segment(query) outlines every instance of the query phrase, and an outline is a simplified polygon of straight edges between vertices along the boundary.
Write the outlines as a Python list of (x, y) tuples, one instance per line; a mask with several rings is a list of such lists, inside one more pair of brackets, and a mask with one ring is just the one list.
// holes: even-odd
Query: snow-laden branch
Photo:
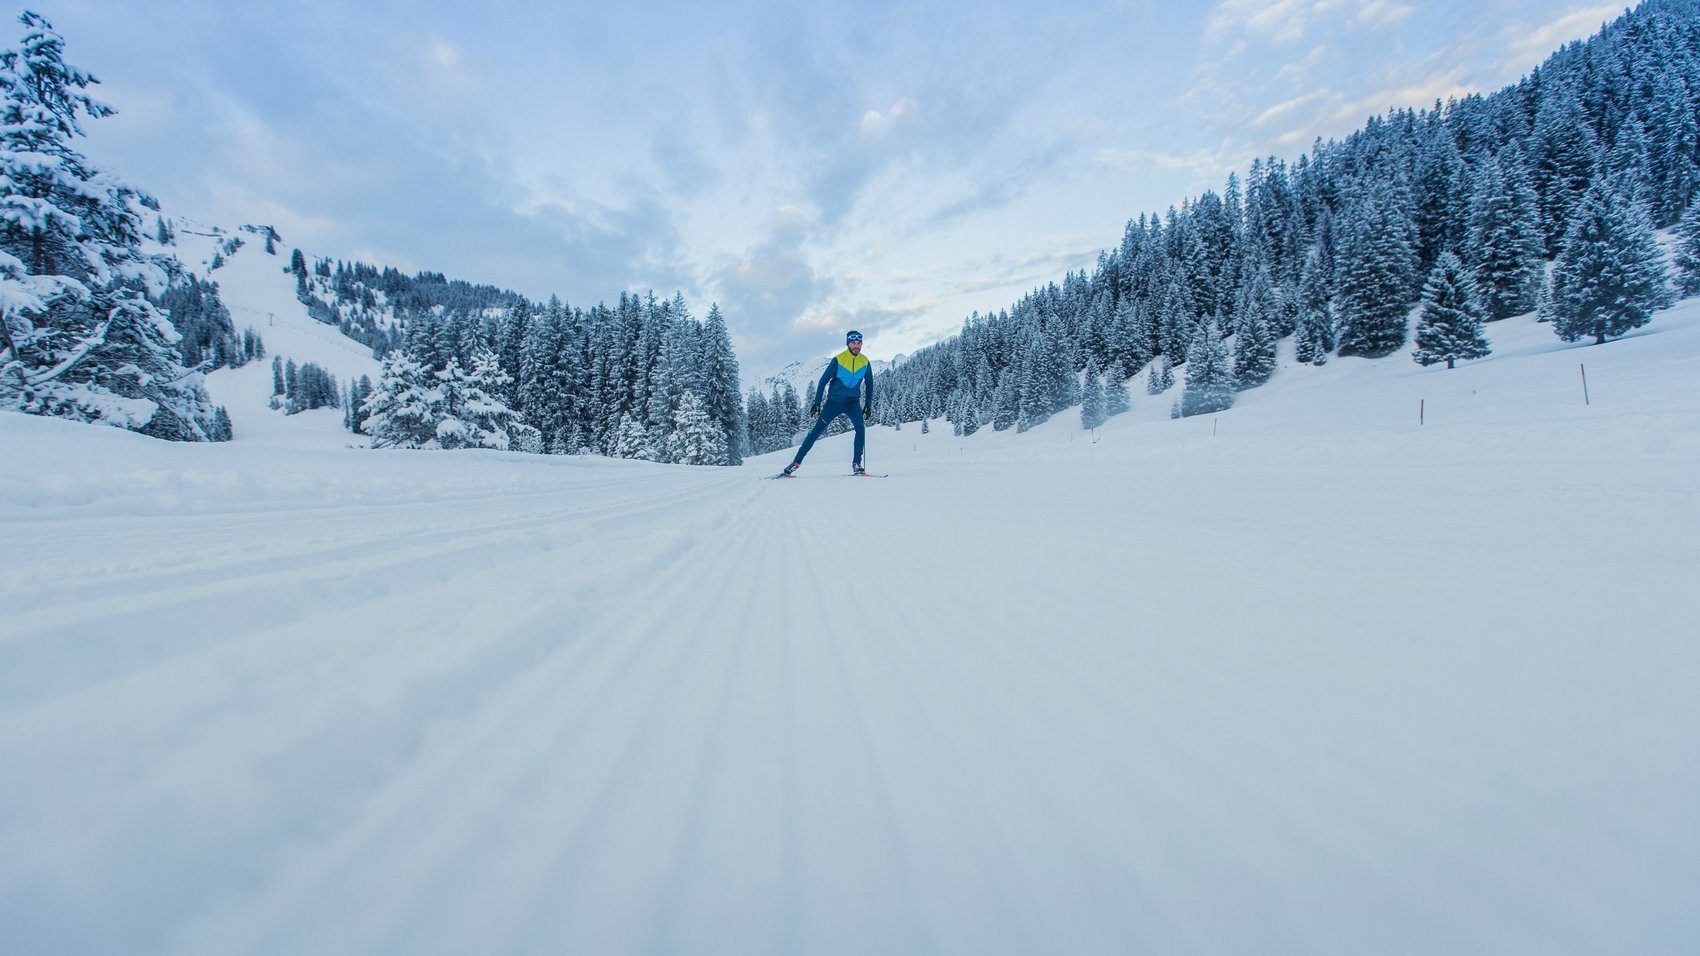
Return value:
[(90, 337), (76, 347), (69, 356), (51, 369), (38, 375), (25, 375), (25, 381), (31, 387), (39, 387), (57, 378), (72, 369), (97, 347), (104, 343), (108, 331), (113, 323), (124, 310), (123, 305), (114, 310)]

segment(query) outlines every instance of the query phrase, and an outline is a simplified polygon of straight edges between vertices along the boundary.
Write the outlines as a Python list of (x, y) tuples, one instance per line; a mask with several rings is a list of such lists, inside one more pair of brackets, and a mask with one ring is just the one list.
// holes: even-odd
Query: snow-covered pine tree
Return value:
[(957, 393), (955, 415), (953, 419), (957, 435), (968, 436), (974, 434), (980, 426), (980, 413), (973, 400), (971, 393), (966, 389), (960, 389)]
[(1470, 208), (1469, 231), (1463, 252), (1473, 271), (1487, 321), (1496, 321), (1533, 310), (1542, 268), (1543, 243), (1538, 211), (1521, 150), (1513, 142), (1494, 159), (1479, 164)]
[(1044, 336), (1041, 352), (1041, 363), (1047, 396), (1047, 415), (1060, 412), (1077, 404), (1080, 399), (1079, 384), (1071, 355), (1069, 340), (1059, 330)]
[(801, 399), (792, 383), (786, 381), (779, 388), (777, 400), (770, 396), (770, 405), (776, 401), (781, 411), (775, 415), (775, 420), (781, 429), (782, 440), (778, 447), (785, 448), (794, 443), (805, 424), (806, 412)]
[(1449, 126), (1444, 120), (1440, 110), (1429, 113), (1422, 133), (1423, 141), (1417, 150), (1413, 190), (1414, 207), (1412, 217), (1415, 228), (1420, 269), (1428, 270), (1443, 250), (1458, 246), (1467, 217), (1468, 196), (1458, 188), (1464, 180), (1465, 166)]
[(1483, 332), (1483, 310), (1473, 288), (1473, 284), (1461, 260), (1450, 251), (1441, 254), (1425, 285), (1413, 359), (1419, 364), (1425, 366), (1445, 361), (1448, 369), (1454, 368), (1456, 360), (1486, 357), (1491, 350)]
[(495, 352), (487, 348), (481, 348), (473, 353), (471, 370), (462, 371), (456, 358), (437, 375), (442, 402), (442, 415), (435, 428), (438, 446), (446, 449), (469, 448), (487, 448), (499, 450), (536, 450), (542, 443), (537, 429), (522, 422), (518, 414), (501, 401), (500, 396), (512, 384)]
[(1568, 224), (1575, 219), (1600, 157), (1598, 138), (1574, 90), (1560, 86), (1542, 90), (1533, 130), (1533, 171), (1547, 252), (1554, 253), (1561, 251)]
[(678, 436), (676, 412), (686, 388), (687, 365), (694, 364), (699, 358), (691, 352), (684, 340), (685, 331), (682, 325), (671, 325), (667, 329), (657, 328), (654, 333), (659, 343), (659, 348), (647, 378), (647, 401), (643, 412), (648, 424), (650, 455), (649, 460), (666, 462), (678, 460), (675, 441)]
[(1272, 332), (1276, 327), (1275, 315), (1278, 309), (1277, 299), (1267, 265), (1260, 263), (1246, 263), (1247, 278), (1233, 312), (1234, 319), (1230, 323), (1221, 315), (1216, 316), (1219, 322), (1223, 322), (1225, 327), (1230, 326), (1238, 333), (1244, 332), (1244, 326), (1254, 319), (1262, 319)]
[(0, 50), (0, 182), (4, 182), (4, 202), (0, 204), (0, 403), (26, 412), (109, 424), (172, 440), (212, 440), (219, 429), (199, 374), (183, 368), (175, 347), (180, 335), (146, 297), (166, 290), (167, 270), (141, 253), (143, 195), (114, 176), (92, 166), (71, 142), (83, 134), (81, 119), (109, 117), (114, 111), (84, 92), (97, 80), (62, 61), (64, 42), (44, 17), (26, 11), (19, 19), (26, 31), (17, 48)]
[(1123, 360), (1125, 370), (1130, 373), (1144, 367), (1161, 351), (1158, 323), (1150, 305), (1146, 300), (1141, 299), (1134, 302), (1130, 335), (1130, 343)]
[(994, 392), (993, 427), (995, 431), (1005, 431), (1019, 423), (1021, 411), (1020, 389), (1017, 383), (1019, 377), (1019, 370), (1013, 366), (1005, 369), (999, 380)]
[(384, 357), (380, 380), (361, 407), (365, 432), (372, 437), (372, 448), (421, 448), (434, 441), (437, 422), (440, 418), (441, 395), (437, 390), (430, 371), (404, 351), (398, 350)]
[(1215, 320), (1200, 325), (1188, 350), (1189, 357), (1186, 369), (1186, 383), (1178, 403), (1179, 418), (1225, 410), (1233, 406), (1235, 395), (1234, 381), (1229, 353)]
[(767, 446), (772, 429), (768, 401), (758, 390), (751, 388), (744, 401), (747, 426), (745, 454), (752, 456), (763, 454), (770, 450)]
[(1167, 355), (1159, 355), (1149, 363), (1146, 390), (1149, 395), (1159, 395), (1166, 391), (1174, 385), (1174, 379), (1170, 361)]
[(1700, 295), (1700, 198), (1690, 203), (1677, 228), (1678, 241), (1674, 254), (1679, 292), (1684, 296)]
[(1242, 316), (1233, 352), (1233, 363), (1235, 388), (1242, 390), (1253, 388), (1266, 383), (1274, 373), (1276, 365), (1276, 341), (1260, 311)]
[(1569, 342), (1592, 336), (1597, 344), (1649, 323), (1653, 312), (1668, 306), (1673, 298), (1662, 253), (1645, 208), (1620, 192), (1613, 180), (1604, 177), (1589, 188), (1566, 235), (1561, 253), (1553, 265), (1545, 317), (1553, 322), (1555, 334)]
[(1128, 411), (1131, 402), (1126, 379), (1113, 366), (1105, 375), (1103, 386), (1104, 396), (1104, 410), (1106, 419)]
[(1023, 432), (1044, 422), (1050, 416), (1049, 401), (1048, 365), (1044, 360), (1045, 338), (1041, 330), (1034, 328), (1029, 333), (1028, 344), (1022, 351), (1019, 363), (1011, 368), (1018, 376), (1019, 398), (1019, 412), (1015, 422), (1017, 432)]
[(211, 431), (208, 433), (211, 441), (229, 441), (234, 439), (233, 426), (227, 411), (223, 405), (216, 407)]
[(1089, 361), (1085, 371), (1085, 377), (1082, 389), (1081, 412), (1082, 428), (1089, 431), (1101, 426), (1107, 417), (1104, 393), (1104, 382), (1095, 359)]
[(616, 442), (611, 450), (613, 457), (648, 460), (655, 460), (655, 451), (651, 445), (648, 432), (641, 421), (633, 413), (623, 416), (616, 431)]
[(721, 424), (713, 419), (705, 403), (691, 390), (686, 390), (681, 398), (676, 416), (677, 428), (676, 446), (680, 463), (692, 465), (724, 465), (727, 460), (726, 438)]
[(1652, 85), (1652, 102), (1645, 111), (1649, 124), (1648, 164), (1654, 192), (1654, 224), (1661, 226), (1678, 220), (1700, 194), (1700, 118), (1693, 107), (1693, 91), (1700, 87), (1700, 75), (1691, 66), (1687, 78), (1678, 75), (1679, 71), (1649, 63), (1648, 75)]
[(1339, 257), (1340, 355), (1382, 358), (1404, 346), (1408, 331), (1408, 314), (1413, 303), (1417, 256), (1414, 246), (1414, 228), (1391, 183), (1377, 181), (1357, 204), (1349, 223), (1350, 237)]
[(499, 357), (502, 369), (508, 376), (509, 382), (501, 398), (503, 403), (516, 410), (523, 409), (520, 393), (520, 384), (523, 374), (525, 340), (533, 312), (531, 304), (523, 299), (508, 309), (499, 322), (495, 349)]
[(1187, 347), (1194, 335), (1197, 324), (1195, 320), (1191, 297), (1187, 294), (1179, 281), (1171, 277), (1163, 286), (1159, 297), (1152, 306), (1156, 316), (1158, 347), (1162, 353), (1169, 356), (1172, 365), (1186, 361)]
[(344, 427), (356, 434), (365, 434), (362, 407), (373, 391), (373, 384), (368, 376), (363, 375), (358, 379), (350, 381), (344, 403)]
[(1617, 187), (1626, 197), (1650, 210), (1653, 191), (1653, 185), (1649, 174), (1648, 143), (1644, 125), (1632, 115), (1618, 129), (1616, 139), (1609, 150), (1605, 151), (1594, 177), (1604, 174), (1610, 176), (1617, 182)]
[(701, 333), (704, 387), (702, 399), (709, 416), (728, 441), (725, 465), (742, 465), (741, 443), (734, 438), (746, 432), (745, 411), (740, 400), (739, 384), (740, 370), (724, 318), (716, 303), (712, 302)]

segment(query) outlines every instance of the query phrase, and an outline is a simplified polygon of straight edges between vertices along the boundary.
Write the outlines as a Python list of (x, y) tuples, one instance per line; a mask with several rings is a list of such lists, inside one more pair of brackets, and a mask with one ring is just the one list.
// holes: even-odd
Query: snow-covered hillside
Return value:
[[(765, 481), (788, 451), (726, 469), (482, 452), (378, 452), (347, 447), (347, 432), (287, 433), (236, 372), (211, 378), (240, 436), (230, 444), (183, 445), (15, 414), (0, 421), (0, 953), (129, 953), (1681, 953), (1700, 937), (1700, 705), (1693, 586), (1700, 555), (1700, 303), (1691, 299), (1622, 341), (1569, 347), (1527, 318), (1490, 325), (1495, 354), (1449, 372), (1397, 358), (1286, 369), (1223, 415), (1176, 421), (1135, 382), (1133, 408), (1090, 437), (1072, 412), (1025, 434), (871, 429), (868, 461), (889, 480), (845, 480), (849, 436), (822, 440), (795, 481)], [(295, 326), (285, 265), (248, 247), (216, 275), (238, 322), (260, 328), (269, 349), (354, 374), (371, 360)]]
[[(343, 428), (341, 411), (333, 408), (314, 409), (287, 416), (267, 404), (273, 392), (272, 357), (280, 357), (301, 364), (312, 362), (331, 373), (344, 386), (366, 374), (376, 381), (381, 367), (370, 348), (343, 335), (338, 328), (313, 320), (295, 294), (295, 277), (287, 271), (289, 247), (278, 245), (274, 254), (266, 253), (262, 236), (247, 230), (231, 232), (178, 222), (175, 245), (164, 250), (175, 255), (202, 278), (216, 283), (237, 332), (252, 327), (263, 339), (267, 357), (237, 369), (217, 369), (206, 376), (206, 387), (214, 403), (228, 409), (237, 442), (322, 447), (328, 443), (363, 445), (366, 439)], [(225, 244), (233, 237), (243, 240), (240, 247), (226, 255)], [(216, 252), (220, 266), (211, 269)]]

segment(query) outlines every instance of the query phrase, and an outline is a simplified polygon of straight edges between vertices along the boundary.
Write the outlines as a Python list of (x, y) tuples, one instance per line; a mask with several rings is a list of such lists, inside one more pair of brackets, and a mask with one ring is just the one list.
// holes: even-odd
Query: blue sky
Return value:
[(1623, 5), (1557, 0), (1400, 3), (1387, 0), (1234, 0), (1194, 5), (1148, 2), (569, 3), (552, 9), (533, 3), (162, 0), (65, 0), (35, 7), (67, 38), (67, 59), (102, 79), (96, 93), (120, 114), (88, 125), (87, 154), (158, 197), (170, 212), (217, 224), (270, 223), (303, 252), (447, 273), (585, 307), (628, 290), (682, 291), (696, 315), (720, 302), (748, 376), (834, 350), (852, 325), (867, 333), (869, 354), (885, 358), (951, 334), (970, 311), (1003, 309), (1030, 288), (1092, 264), (1129, 219), (1215, 188), (1260, 155), (1295, 159), (1317, 137), (1344, 137), (1376, 112), (1512, 83), (1560, 44), (1592, 34)]

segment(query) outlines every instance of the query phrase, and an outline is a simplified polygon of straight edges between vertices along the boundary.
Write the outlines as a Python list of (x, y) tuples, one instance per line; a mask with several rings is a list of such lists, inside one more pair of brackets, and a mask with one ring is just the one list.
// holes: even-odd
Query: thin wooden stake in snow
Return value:
[(1581, 375), (1584, 392), (1585, 405), (1591, 405), (1588, 392), (1585, 369), (1585, 363), (1579, 363), (1579, 367), (1581, 371)]
[(1425, 419), (1425, 408), (1426, 400), (1420, 398), (1419, 403), (1419, 426), (1423, 426)]

